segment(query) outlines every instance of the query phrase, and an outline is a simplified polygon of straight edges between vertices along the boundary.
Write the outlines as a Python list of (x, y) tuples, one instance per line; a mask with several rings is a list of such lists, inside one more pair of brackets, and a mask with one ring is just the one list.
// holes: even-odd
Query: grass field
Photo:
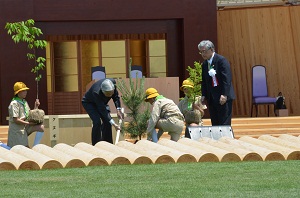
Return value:
[(68, 197), (99, 197), (103, 198), (107, 197), (111, 198), (120, 197), (124, 198), (128, 197), (181, 197), (185, 198), (196, 197), (215, 198), (220, 197), (224, 198), (231, 197), (300, 197), (300, 161), (274, 161), (270, 162), (263, 162), (199, 163), (158, 164), (146, 165), (121, 165), (92, 167), (65, 169), (30, 171), (0, 171), (0, 197), (11, 198), (17, 198), (26, 197), (30, 198), (43, 197), (47, 198)]

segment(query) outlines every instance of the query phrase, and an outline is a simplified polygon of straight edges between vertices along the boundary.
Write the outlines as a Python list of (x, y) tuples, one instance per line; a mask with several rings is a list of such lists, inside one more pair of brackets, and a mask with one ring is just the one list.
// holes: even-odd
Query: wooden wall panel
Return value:
[(80, 113), (81, 105), (81, 97), (79, 94), (79, 92), (58, 92), (53, 94), (53, 107), (54, 105), (53, 114), (55, 115), (74, 114), (78, 114), (79, 111)]
[[(251, 53), (251, 48), (247, 47), (242, 49), (241, 46), (249, 46), (249, 26), (245, 25), (241, 25), (248, 20), (248, 15), (242, 10), (236, 10), (236, 12), (231, 12), (223, 13), (226, 15), (221, 17), (218, 14), (218, 44), (219, 48), (218, 52), (224, 56), (228, 59), (231, 65), (231, 69), (233, 74), (233, 79), (234, 87), (237, 99), (234, 102), (233, 115), (243, 115), (247, 114), (247, 110), (244, 107), (248, 105), (247, 100), (240, 100), (240, 98), (250, 98), (250, 93), (243, 91), (248, 87), (247, 83), (242, 83), (243, 81), (247, 82), (251, 81), (247, 74), (248, 70), (244, 66), (248, 64), (247, 59), (241, 58), (246, 56)], [(227, 25), (230, 20), (232, 25)]]
[(48, 115), (53, 115), (53, 94), (48, 92), (47, 95), (48, 110), (47, 108), (48, 111)]
[[(299, 96), (299, 73), (300, 61), (296, 51), (299, 50), (299, 19), (300, 7), (270, 7), (237, 9), (218, 11), (218, 52), (228, 58), (231, 64), (233, 75), (233, 82), (237, 97), (234, 103), (233, 111), (234, 117), (250, 116), (251, 107), (251, 69), (253, 65), (261, 64), (266, 66), (268, 79), (269, 95), (276, 96), (281, 90), (286, 98), (287, 106), (289, 110), (289, 115), (300, 115), (300, 106), (298, 106)], [(267, 107), (259, 107), (260, 116), (267, 116)]]
[[(299, 107), (297, 109), (293, 108), (299, 106), (297, 103), (300, 99), (299, 97), (300, 97), (299, 93), (300, 93), (300, 68), (300, 6), (295, 6), (290, 8), (291, 24), (292, 25), (291, 32), (293, 36), (293, 41), (294, 45), (290, 47), (292, 47), (294, 48), (293, 55), (295, 58), (295, 63), (293, 72), (297, 75), (297, 78), (294, 83), (296, 84), (296, 87), (291, 94), (296, 93), (295, 100), (291, 101), (287, 101), (289, 102), (289, 105), (295, 113), (295, 114), (299, 115), (300, 113), (298, 110)], [(292, 104), (291, 102), (293, 102), (293, 106)]]

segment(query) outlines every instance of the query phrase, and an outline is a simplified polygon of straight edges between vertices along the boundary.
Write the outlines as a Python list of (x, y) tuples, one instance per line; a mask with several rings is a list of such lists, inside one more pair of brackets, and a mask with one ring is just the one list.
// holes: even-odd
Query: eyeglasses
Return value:
[(205, 50), (199, 51), (200, 56), (201, 55), (202, 55), (206, 53), (210, 48)]

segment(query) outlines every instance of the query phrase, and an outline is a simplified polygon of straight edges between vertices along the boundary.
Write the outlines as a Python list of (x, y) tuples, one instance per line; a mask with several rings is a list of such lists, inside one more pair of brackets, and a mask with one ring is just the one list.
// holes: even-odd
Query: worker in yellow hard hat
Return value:
[[(166, 98), (158, 93), (158, 91), (154, 88), (148, 88), (146, 91), (146, 96), (145, 101), (153, 105), (153, 107), (150, 118), (148, 122), (147, 133), (149, 141), (150, 139), (154, 142), (157, 142), (160, 137), (163, 133), (163, 132), (167, 132), (171, 136), (171, 140), (176, 141), (179, 139), (184, 127), (184, 118), (177, 105), (170, 99)], [(156, 129), (158, 129), (158, 134), (156, 130)]]
[[(13, 88), (14, 92), (14, 96), (8, 108), (9, 112), (9, 119), (8, 142), (8, 147), (12, 147), (16, 145), (21, 145), (29, 147), (28, 142), (28, 136), (36, 131), (40, 133), (38, 143), (42, 137), (44, 130), (44, 125), (41, 123), (35, 123), (28, 121), (30, 111), (30, 107), (25, 99), (27, 95), (27, 91), (30, 89), (22, 82), (16, 82)], [(37, 98), (34, 105), (35, 110), (39, 107), (40, 103)]]
[[(187, 80), (184, 80), (181, 87), (180, 86), (180, 90), (184, 92), (185, 96), (178, 104), (178, 106), (183, 115), (184, 115), (187, 126), (187, 127), (192, 123), (198, 125), (203, 125), (202, 118), (204, 114), (204, 109), (206, 109), (206, 106), (202, 105), (201, 98), (200, 96), (192, 96), (192, 92), (194, 88), (194, 83), (189, 79), (185, 79)], [(185, 136), (185, 137), (190, 138), (189, 132), (186, 127)]]

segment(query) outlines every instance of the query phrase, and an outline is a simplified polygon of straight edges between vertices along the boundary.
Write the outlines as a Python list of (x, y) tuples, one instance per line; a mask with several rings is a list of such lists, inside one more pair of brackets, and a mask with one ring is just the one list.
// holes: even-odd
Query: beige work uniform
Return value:
[[(188, 106), (188, 102), (189, 98), (186, 96), (179, 102), (178, 106), (183, 115), (186, 117), (185, 114), (186, 116), (187, 111), (191, 111), (190, 110)], [(201, 109), (205, 109), (206, 108), (202, 105), (201, 101), (201, 97), (196, 97), (196, 99), (195, 104), (199, 106)], [(199, 125), (203, 126), (202, 115), (200, 115), (199, 118)], [(199, 112), (201, 114), (201, 112), (200, 111), (196, 111)]]
[(30, 108), (27, 102), (25, 101), (24, 105), (15, 100), (12, 100), (8, 108), (9, 114), (9, 121), (8, 140), (8, 146), (12, 147), (16, 145), (21, 145), (28, 146), (28, 135), (29, 135), (33, 132), (32, 130), (32, 126), (27, 125), (23, 124), (19, 124), (15, 123), (13, 119), (14, 117), (21, 118), (26, 118), (24, 106), (30, 111)]
[(160, 98), (162, 99), (158, 99), (153, 103), (153, 107), (152, 111), (151, 116), (148, 123), (147, 132), (150, 133), (156, 128), (162, 131), (162, 132), (166, 132), (170, 135), (172, 140), (176, 141), (179, 139), (184, 127), (184, 118), (178, 107), (172, 100), (165, 98)]

